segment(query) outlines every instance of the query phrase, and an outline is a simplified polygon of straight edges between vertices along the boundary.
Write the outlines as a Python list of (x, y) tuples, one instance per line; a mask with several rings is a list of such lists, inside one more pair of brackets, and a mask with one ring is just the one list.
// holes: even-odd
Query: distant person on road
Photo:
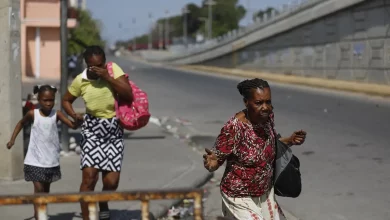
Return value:
[[(255, 219), (264, 220), (280, 220), (285, 219), (283, 213), (275, 199), (273, 184), (274, 163), (276, 154), (275, 147), (277, 134), (274, 128), (274, 117), (273, 108), (271, 100), (271, 91), (267, 81), (256, 78), (255, 79), (247, 80), (240, 82), (237, 87), (244, 100), (245, 109), (239, 112), (224, 125), (218, 137), (212, 150), (206, 149), (206, 154), (203, 155), (205, 168), (211, 172), (215, 171), (227, 160), (225, 172), (220, 184), (222, 199), (222, 210), (225, 217), (241, 220)], [(305, 142), (306, 135), (305, 131), (300, 130), (293, 133), (290, 137), (284, 138), (280, 138), (279, 140), (290, 146), (295, 145), (300, 145)]]
[(36, 108), (37, 107), (36, 104), (38, 103), (35, 103), (36, 101), (34, 94), (28, 94), (25, 104), (23, 108), (23, 115), (24, 115), (30, 110), (32, 110)]
[[(81, 158), (82, 182), (80, 188), (80, 192), (93, 191), (99, 178), (99, 172), (102, 172), (103, 191), (114, 191), (117, 189), (119, 182), (124, 149), (123, 134), (123, 129), (120, 125), (116, 115), (114, 103), (117, 95), (123, 100), (132, 102), (132, 90), (122, 69), (114, 63), (113, 66), (114, 77), (111, 77), (106, 67), (106, 57), (103, 49), (98, 46), (88, 46), (83, 55), (88, 68), (76, 77), (68, 89), (68, 92), (64, 95), (62, 103), (66, 112), (77, 121), (83, 121), (81, 134), (82, 138), (81, 143)], [(82, 97), (85, 103), (87, 113), (83, 116), (76, 114), (73, 109), (72, 104), (78, 97)], [(110, 219), (110, 214), (107, 202), (99, 203), (100, 208), (99, 219)], [(89, 213), (87, 204), (81, 202), (82, 215), (84, 220), (88, 220)]]
[(70, 78), (70, 77), (74, 78), (76, 73), (77, 63), (77, 56), (74, 54), (73, 54), (68, 57), (68, 69), (69, 73), (68, 77)]
[[(12, 135), (11, 139), (7, 144), (7, 148), (11, 149), (14, 144), (16, 137), (24, 126), (32, 122), (33, 122), (30, 136), (30, 140), (26, 156), (24, 162), (24, 175), (26, 181), (32, 181), (34, 186), (34, 193), (49, 193), (51, 183), (61, 179), (60, 160), (60, 146), (57, 127), (57, 122), (60, 121), (73, 129), (77, 129), (77, 124), (69, 120), (61, 111), (57, 111), (53, 109), (54, 106), (55, 94), (57, 90), (55, 87), (48, 85), (34, 86), (34, 94), (38, 94), (38, 101), (41, 108), (29, 110), (17, 124)], [(37, 212), (38, 214), (37, 205), (34, 205), (34, 213), (35, 219), (38, 219)]]

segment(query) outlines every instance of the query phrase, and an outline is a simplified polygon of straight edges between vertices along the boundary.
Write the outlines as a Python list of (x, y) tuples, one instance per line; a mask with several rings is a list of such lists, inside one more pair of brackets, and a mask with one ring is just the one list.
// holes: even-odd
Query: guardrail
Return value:
[(203, 196), (203, 189), (181, 189), (177, 190), (166, 190), (144, 191), (134, 191), (112, 192), (93, 192), (73, 193), (51, 194), (14, 195), (6, 196), (0, 196), (0, 205), (17, 205), (34, 204), (38, 205), (38, 220), (47, 220), (47, 205), (50, 203), (74, 203), (83, 202), (88, 203), (89, 215), (90, 220), (98, 220), (97, 209), (97, 202), (120, 201), (128, 201), (141, 200), (141, 206), (142, 220), (149, 220), (149, 204), (150, 200), (157, 200), (194, 199), (194, 220), (203, 220), (203, 206), (202, 202)]

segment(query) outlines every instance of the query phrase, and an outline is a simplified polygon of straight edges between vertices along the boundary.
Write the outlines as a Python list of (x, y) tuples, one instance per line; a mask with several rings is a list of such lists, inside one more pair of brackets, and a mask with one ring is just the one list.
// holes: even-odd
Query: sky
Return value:
[[(148, 16), (150, 12), (154, 19), (165, 17), (165, 13), (168, 9), (170, 15), (176, 15), (181, 13), (182, 7), (189, 3), (194, 3), (200, 6), (202, 0), (87, 0), (87, 9), (91, 12), (93, 17), (99, 20), (103, 25), (102, 36), (109, 44), (113, 44), (118, 40), (126, 40), (131, 38), (136, 35), (140, 35), (146, 33), (151, 24)], [(240, 2), (246, 9), (248, 5), (251, 7), (250, 14), (260, 9), (263, 9), (269, 6), (275, 7), (279, 7), (290, 2), (290, 0), (240, 0)], [(241, 24), (245, 24), (250, 20), (250, 15), (249, 15), (241, 21)], [(134, 19), (136, 20), (135, 24), (131, 21)]]

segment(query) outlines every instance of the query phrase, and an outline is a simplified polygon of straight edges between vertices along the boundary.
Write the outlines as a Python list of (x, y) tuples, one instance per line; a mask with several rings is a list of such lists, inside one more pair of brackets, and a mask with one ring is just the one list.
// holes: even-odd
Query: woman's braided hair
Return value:
[(267, 81), (257, 78), (256, 78), (249, 80), (245, 80), (241, 82), (237, 85), (237, 88), (240, 94), (246, 99), (250, 98), (251, 94), (251, 90), (259, 88), (259, 89), (270, 88), (270, 87)]

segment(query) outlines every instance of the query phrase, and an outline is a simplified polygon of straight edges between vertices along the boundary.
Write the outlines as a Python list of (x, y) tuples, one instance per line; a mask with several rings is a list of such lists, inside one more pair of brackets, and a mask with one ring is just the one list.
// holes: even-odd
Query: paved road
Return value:
[[(299, 198), (295, 199), (278, 198), (283, 206), (303, 220), (355, 220), (366, 219), (379, 220), (390, 219), (390, 190), (388, 186), (390, 179), (389, 171), (390, 167), (390, 132), (390, 106), (389, 101), (378, 99), (370, 99), (364, 96), (349, 96), (343, 93), (331, 93), (309, 89), (303, 89), (271, 83), (273, 100), (275, 108), (277, 130), (281, 133), (287, 135), (298, 128), (308, 131), (308, 139), (304, 146), (294, 148), (294, 152), (301, 159), (303, 180), (303, 193)], [(242, 99), (236, 89), (238, 78), (226, 78), (208, 76), (150, 66), (118, 58), (112, 58), (126, 70), (131, 73), (131, 78), (149, 93), (152, 114), (158, 117), (167, 116), (184, 118), (190, 120), (195, 128), (205, 134), (216, 136), (223, 123), (230, 117), (243, 108)], [(213, 145), (210, 140), (208, 146)]]
[[(159, 127), (151, 123), (146, 127), (134, 133), (125, 132), (125, 146), (124, 157), (122, 168), (121, 180), (118, 191), (137, 190), (149, 190), (179, 188), (188, 188), (197, 187), (209, 178), (209, 173), (203, 169), (201, 160), (198, 153), (194, 152), (183, 143), (162, 131)], [(81, 172), (79, 168), (79, 156), (61, 157), (62, 180), (52, 183), (51, 192), (56, 193), (64, 193), (77, 192), (81, 181)], [(140, 212), (140, 201), (131, 201), (129, 202), (111, 202), (112, 218), (118, 220), (141, 219)], [(69, 204), (50, 204), (48, 211), (51, 220), (80, 220), (80, 210), (78, 202)], [(20, 205), (18, 206), (0, 206), (1, 219), (13, 220), (28, 219), (32, 216), (32, 205)], [(0, 195), (21, 194), (30, 194), (33, 190), (32, 184), (22, 180), (12, 182), (0, 182)], [(150, 211), (155, 217), (163, 215), (172, 205), (173, 200), (152, 200), (150, 206)], [(80, 138), (79, 131), (71, 131), (71, 135), (78, 139)], [(103, 188), (100, 179), (95, 190), (99, 191)]]

